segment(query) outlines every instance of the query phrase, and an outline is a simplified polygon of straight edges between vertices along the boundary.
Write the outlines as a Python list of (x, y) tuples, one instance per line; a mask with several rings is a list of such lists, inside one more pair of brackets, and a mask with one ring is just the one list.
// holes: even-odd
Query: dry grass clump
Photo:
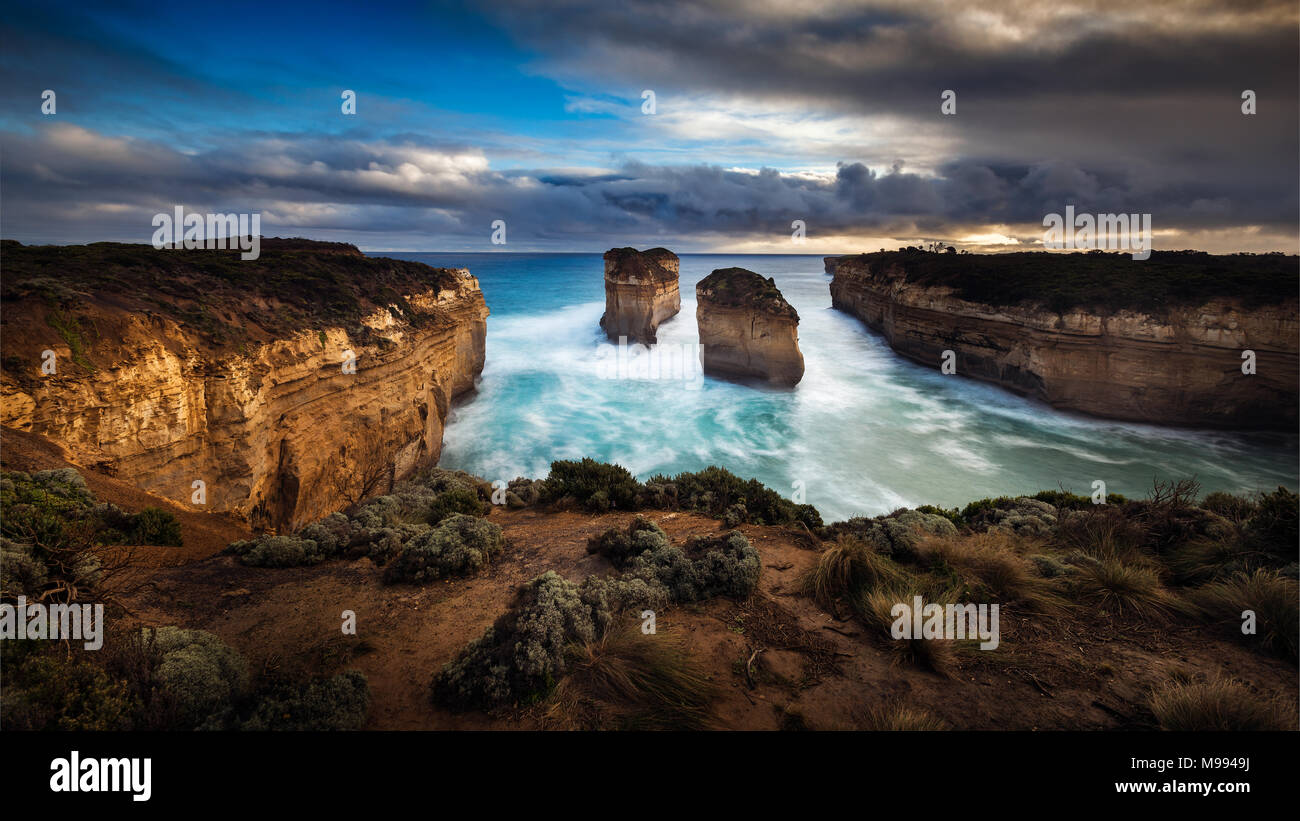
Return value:
[(1248, 610), (1256, 613), (1255, 634), (1241, 634), (1240, 629), (1234, 631), (1244, 639), (1259, 641), (1272, 652), (1291, 661), (1297, 660), (1300, 618), (1300, 583), (1273, 570), (1260, 569), (1250, 573), (1239, 573), (1227, 579), (1211, 583), (1188, 593), (1187, 598), (1205, 619), (1235, 624), (1239, 628), (1243, 623), (1243, 612)]
[(834, 613), (841, 602), (846, 603), (855, 613), (862, 614), (861, 599), (864, 594), (876, 590), (909, 587), (909, 574), (889, 558), (877, 552), (866, 541), (845, 536), (824, 551), (816, 564), (800, 580), (800, 591), (830, 613)]
[[(896, 619), (892, 612), (895, 606), (902, 603), (912, 606), (915, 595), (922, 595), (917, 587), (898, 588), (873, 590), (862, 595), (860, 602), (860, 618), (867, 629), (880, 637), (894, 654), (896, 663), (908, 663), (944, 676), (948, 675), (954, 659), (955, 642), (947, 639), (928, 639), (917, 636), (910, 638), (893, 638), (892, 627)], [(926, 599), (926, 604), (937, 604), (942, 607), (949, 602), (945, 600)]]
[(1038, 573), (1033, 563), (1023, 556), (1026, 544), (1022, 539), (1004, 531), (991, 530), (962, 537), (935, 537), (922, 542), (919, 548), (922, 557), (932, 564), (946, 564), (973, 578), (1001, 603), (1016, 602), (1027, 611), (1042, 615), (1060, 615), (1071, 606), (1059, 593), (1056, 586)]
[(1297, 730), (1295, 708), (1276, 698), (1267, 698), (1259, 696), (1240, 683), (1225, 679), (1217, 679), (1202, 683), (1174, 683), (1152, 694), (1149, 705), (1160, 728), (1169, 731), (1220, 731)]
[(1082, 563), (1070, 578), (1070, 588), (1077, 599), (1091, 604), (1101, 610), (1119, 615), (1165, 621), (1174, 612), (1182, 609), (1178, 601), (1162, 587), (1157, 573), (1147, 566), (1128, 564), (1114, 557), (1098, 561)]
[(1061, 516), (1053, 539), (1060, 550), (1067, 553), (1075, 551), (1103, 560), (1109, 559), (1135, 564), (1150, 564), (1150, 558), (1141, 550), (1147, 535), (1143, 525), (1129, 516), (1122, 507), (1115, 505), (1095, 505), (1087, 508), (1068, 512)]
[(572, 729), (620, 728), (625, 729), (707, 729), (710, 725), (709, 705), (716, 693), (714, 684), (692, 659), (681, 641), (663, 634), (643, 634), (634, 622), (610, 627), (590, 640), (571, 643), (566, 649), (569, 674), (560, 682), (544, 719)]
[(860, 729), (871, 731), (887, 731), (891, 732), (904, 731), (943, 731), (952, 729), (948, 723), (928, 711), (899, 704), (874, 706), (867, 712)]
[(855, 537), (843, 537), (823, 552), (817, 564), (800, 579), (800, 590), (829, 612), (836, 613), (841, 604), (846, 605), (865, 627), (888, 645), (898, 662), (906, 662), (945, 675), (953, 657), (953, 642), (940, 639), (894, 639), (890, 630), (896, 619), (892, 611), (900, 602), (912, 606), (914, 596), (922, 595), (928, 603), (937, 601), (936, 597), (927, 593), (922, 581), (888, 557), (874, 550), (869, 543)]

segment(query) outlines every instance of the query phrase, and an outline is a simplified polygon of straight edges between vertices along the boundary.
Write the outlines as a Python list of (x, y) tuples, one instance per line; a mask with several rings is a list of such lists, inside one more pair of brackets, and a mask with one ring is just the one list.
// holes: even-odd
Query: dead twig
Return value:
[(753, 675), (753, 664), (758, 655), (762, 653), (765, 648), (760, 648), (753, 651), (746, 664), (745, 673), (747, 683), (750, 689), (756, 689), (756, 684)]

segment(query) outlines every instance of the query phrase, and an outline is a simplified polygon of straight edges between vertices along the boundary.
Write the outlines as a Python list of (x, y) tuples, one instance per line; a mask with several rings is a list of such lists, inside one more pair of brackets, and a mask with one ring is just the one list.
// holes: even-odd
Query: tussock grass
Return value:
[[(909, 663), (946, 677), (953, 663), (955, 654), (955, 642), (947, 639), (927, 639), (919, 637), (894, 639), (891, 631), (895, 618), (891, 611), (899, 602), (911, 605), (914, 596), (922, 595), (918, 587), (903, 587), (899, 588), (873, 590), (863, 594), (859, 600), (859, 615), (865, 627), (884, 641), (894, 655), (895, 663)], [(934, 603), (943, 606), (949, 602), (941, 600), (927, 599), (926, 604)]]
[(681, 641), (664, 634), (643, 635), (635, 624), (610, 627), (591, 641), (570, 643), (566, 651), (569, 673), (558, 686), (546, 718), (572, 728), (600, 728), (615, 720), (616, 726), (632, 729), (709, 729), (711, 722), (708, 707), (715, 694), (715, 687), (701, 667), (693, 662)]
[(1261, 697), (1240, 683), (1225, 679), (1217, 679), (1203, 683), (1179, 683), (1170, 685), (1153, 693), (1150, 699), (1149, 706), (1161, 729), (1171, 731), (1220, 731), (1297, 730), (1295, 709), (1278, 699)]
[(1157, 573), (1148, 567), (1127, 564), (1117, 559), (1107, 558), (1095, 563), (1087, 563), (1079, 566), (1077, 574), (1071, 577), (1071, 586), (1074, 596), (1079, 600), (1087, 602), (1102, 610), (1120, 615), (1133, 616), (1161, 621), (1167, 620), (1171, 613), (1179, 609), (1178, 603), (1161, 585)]
[(1059, 615), (1068, 611), (1072, 605), (1058, 592), (1055, 584), (1041, 577), (1030, 560), (1021, 555), (1024, 545), (1014, 536), (1000, 531), (989, 531), (962, 537), (935, 537), (922, 542), (918, 549), (923, 557), (933, 564), (945, 563), (975, 578), (999, 603), (1016, 602), (1027, 611), (1040, 615)]
[(1176, 582), (1184, 584), (1196, 584), (1210, 581), (1238, 572), (1269, 565), (1268, 556), (1248, 545), (1240, 533), (1233, 538), (1227, 539), (1217, 539), (1205, 537), (1193, 539), (1165, 558), (1165, 563)]
[(1102, 560), (1111, 559), (1133, 564), (1149, 564), (1150, 560), (1141, 549), (1146, 537), (1145, 528), (1139, 523), (1132, 520), (1120, 507), (1112, 505), (1099, 505), (1063, 514), (1059, 520), (1055, 534), (1056, 545), (1063, 552), (1077, 551)]
[(800, 582), (801, 592), (833, 614), (841, 603), (846, 604), (869, 631), (888, 646), (899, 663), (907, 662), (946, 676), (953, 659), (953, 642), (945, 640), (909, 639), (894, 639), (890, 631), (895, 619), (891, 612), (898, 603), (911, 604), (914, 596), (921, 595), (929, 602), (942, 603), (923, 581), (887, 557), (878, 553), (862, 540), (846, 536), (824, 551), (817, 564), (804, 575)]
[(837, 541), (823, 552), (816, 565), (803, 575), (799, 582), (801, 592), (829, 612), (835, 612), (840, 602), (847, 603), (857, 614), (862, 615), (861, 601), (864, 594), (880, 589), (897, 589), (911, 586), (909, 574), (889, 558), (878, 553), (867, 543), (859, 539), (847, 537)]
[(876, 706), (867, 712), (861, 729), (872, 731), (942, 731), (952, 729), (948, 723), (928, 711), (899, 704)]
[(1211, 583), (1188, 593), (1186, 597), (1205, 619), (1241, 625), (1243, 611), (1252, 610), (1256, 615), (1256, 635), (1241, 635), (1239, 629), (1234, 631), (1245, 640), (1257, 640), (1274, 653), (1292, 661), (1297, 660), (1300, 618), (1300, 583), (1273, 570), (1260, 569), (1249, 573), (1239, 573), (1227, 579)]

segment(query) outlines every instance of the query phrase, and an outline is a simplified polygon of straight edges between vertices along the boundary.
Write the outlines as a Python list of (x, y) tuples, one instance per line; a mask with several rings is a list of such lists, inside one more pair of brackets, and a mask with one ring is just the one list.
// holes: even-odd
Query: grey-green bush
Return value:
[(155, 674), (158, 680), (175, 698), (181, 720), (188, 726), (204, 729), (220, 729), (230, 717), (238, 700), (248, 692), (249, 674), (246, 660), (212, 633), (199, 630), (188, 630), (170, 626), (156, 629), (144, 628), (137, 640), (153, 642), (160, 659)]
[(479, 570), (504, 549), (505, 539), (500, 527), (484, 519), (455, 513), (442, 521), (439, 525), (408, 540), (385, 569), (384, 583), (408, 582), (423, 583), (452, 575), (461, 575)]
[(358, 730), (364, 726), (369, 713), (370, 695), (367, 679), (364, 674), (355, 670), (350, 670), (330, 678), (311, 682), (306, 685), (286, 684), (261, 692), (251, 716), (241, 723), (240, 729), (252, 731), (335, 731)]

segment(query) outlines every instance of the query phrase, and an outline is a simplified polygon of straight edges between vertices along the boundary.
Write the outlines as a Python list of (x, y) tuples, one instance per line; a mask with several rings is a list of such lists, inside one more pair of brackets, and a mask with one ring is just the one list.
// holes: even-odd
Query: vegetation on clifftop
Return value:
[(1215, 298), (1236, 299), (1249, 308), (1297, 300), (1297, 274), (1300, 257), (1275, 253), (1216, 255), (1194, 251), (1154, 251), (1147, 261), (1132, 260), (1131, 254), (1097, 251), (1074, 253), (1030, 252), (998, 254), (957, 254), (933, 253), (917, 248), (840, 257), (837, 263), (841, 277), (857, 264), (879, 272), (897, 271), (919, 286), (949, 286), (963, 299), (994, 305), (1038, 303), (1057, 313), (1073, 309), (1155, 311), (1172, 306), (1200, 304)]
[(459, 277), (450, 269), (435, 268), (416, 262), (365, 256), (352, 245), (297, 239), (262, 238), (259, 259), (242, 261), (239, 250), (156, 250), (152, 246), (109, 242), (63, 246), (27, 246), (11, 240), (3, 240), (4, 275), (0, 298), (5, 304), (32, 297), (48, 306), (50, 321), (77, 355), (81, 349), (74, 311), (80, 305), (102, 300), (132, 311), (157, 313), (179, 322), (215, 345), (237, 345), (242, 341), (274, 338), (315, 328), (344, 327), (364, 338), (360, 319), (379, 307), (388, 307), (416, 327), (432, 321), (432, 314), (413, 309), (401, 295), (423, 290), (455, 288)]
[(750, 309), (798, 320), (798, 313), (785, 299), (772, 278), (765, 278), (755, 272), (736, 267), (716, 269), (696, 285), (697, 297), (702, 301), (720, 306)]

